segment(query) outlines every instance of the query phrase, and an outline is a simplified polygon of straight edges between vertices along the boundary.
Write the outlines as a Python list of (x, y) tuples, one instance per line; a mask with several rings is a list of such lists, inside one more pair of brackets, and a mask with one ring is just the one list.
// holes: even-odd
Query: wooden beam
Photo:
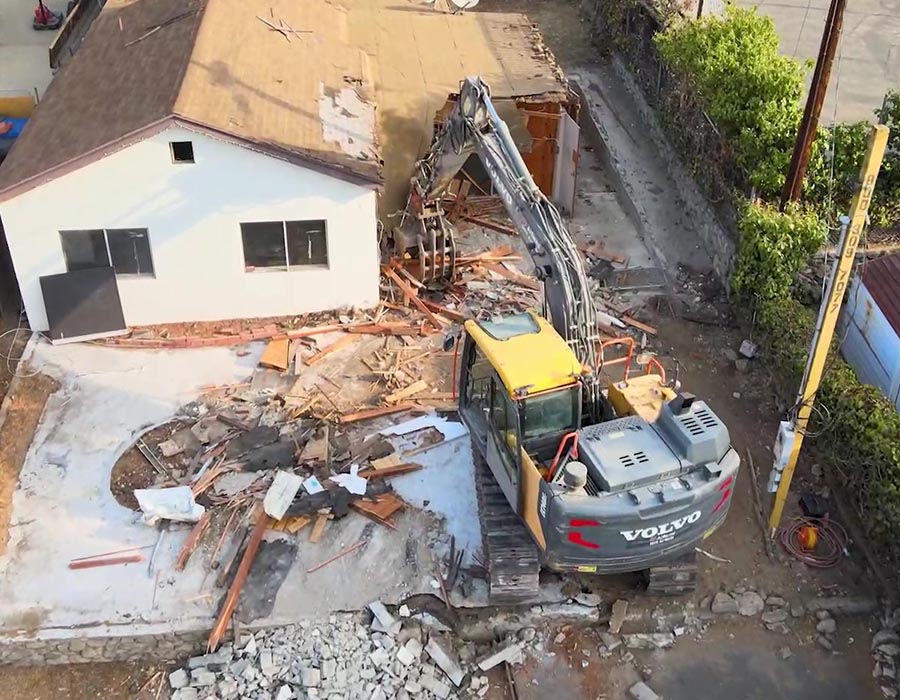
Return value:
[(317, 543), (321, 539), (330, 517), (327, 513), (319, 513), (317, 517), (310, 535), (309, 540), (312, 543)]
[(407, 299), (422, 313), (435, 328), (439, 330), (443, 327), (440, 321), (422, 301), (411, 287), (389, 266), (382, 266), (383, 273), (392, 280), (398, 287)]
[(656, 336), (658, 331), (652, 326), (643, 323), (627, 315), (622, 315), (621, 320), (630, 325), (651, 335)]
[(348, 334), (341, 338), (337, 341), (310, 357), (305, 359), (304, 363), (309, 366), (313, 365), (329, 355), (341, 349), (354, 342), (355, 342), (356, 338)]
[(209, 524), (210, 518), (209, 510), (202, 514), (186, 539), (177, 559), (175, 567), (177, 571), (183, 571), (190, 557), (197, 546), (202, 536)]
[(372, 323), (370, 324), (356, 326), (348, 328), (348, 333), (354, 334), (393, 335), (399, 336), (402, 335), (419, 335), (421, 330), (419, 326), (400, 323)]
[(410, 403), (395, 404), (397, 405), (379, 407), (352, 413), (345, 414), (338, 419), (340, 423), (345, 424), (379, 417), (408, 410), (415, 408), (415, 405)]
[(208, 640), (208, 651), (212, 652), (217, 649), (223, 638), (238, 601), (240, 592), (245, 582), (265, 531), (269, 522), (269, 517), (259, 503), (257, 504), (255, 525), (247, 543), (247, 546), (236, 574), (228, 592), (217, 620)]
[(68, 565), (68, 569), (76, 570), (100, 567), (130, 563), (137, 563), (144, 560), (144, 556), (140, 554), (125, 555), (103, 558), (97, 558), (74, 561), (70, 561)]
[(481, 262), (480, 265), (486, 269), (491, 271), (522, 286), (536, 291), (540, 291), (542, 287), (541, 283), (535, 279), (514, 271), (508, 269), (503, 264), (488, 262)]
[(395, 392), (386, 396), (385, 401), (392, 403), (398, 402), (410, 397), (427, 389), (429, 385), (425, 380), (418, 380), (412, 384)]

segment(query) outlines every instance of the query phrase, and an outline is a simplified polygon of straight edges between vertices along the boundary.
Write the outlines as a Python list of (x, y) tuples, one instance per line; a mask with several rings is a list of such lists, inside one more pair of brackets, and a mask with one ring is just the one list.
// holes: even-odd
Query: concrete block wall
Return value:
[[(642, 124), (653, 143), (683, 204), (683, 209), (711, 259), (716, 273), (726, 290), (730, 290), (730, 283), (739, 243), (739, 234), (734, 220), (724, 220), (717, 213), (673, 146), (654, 108), (650, 106), (639, 84), (621, 58), (614, 53), (609, 57), (614, 73), (630, 95), (642, 119)], [(607, 155), (608, 171), (613, 175), (617, 192), (633, 217), (640, 224), (639, 208), (630, 200), (629, 189), (622, 174), (616, 173), (614, 159)], [(580, 7), (585, 18), (593, 24), (596, 20), (601, 0), (581, 0)], [(592, 124), (583, 124), (590, 132), (590, 136), (597, 142), (603, 142), (602, 131)], [(581, 93), (583, 104), (586, 97)]]
[(615, 71), (633, 98), (648, 130), (662, 157), (679, 195), (683, 199), (686, 215), (695, 223), (695, 229), (712, 260), (715, 271), (726, 289), (730, 289), (730, 282), (737, 253), (739, 234), (735, 227), (724, 225), (717, 216), (703, 192), (685, 166), (680, 156), (671, 144), (660, 123), (654, 110), (647, 102), (640, 87), (628, 69), (619, 57), (613, 56), (612, 61)]
[(163, 632), (155, 631), (144, 634), (95, 636), (93, 632), (85, 632), (91, 636), (42, 636), (38, 638), (16, 637), (0, 637), (0, 663), (18, 666), (108, 662), (126, 662), (148, 660), (168, 662), (199, 652), (206, 647), (209, 630), (191, 630), (176, 632)]

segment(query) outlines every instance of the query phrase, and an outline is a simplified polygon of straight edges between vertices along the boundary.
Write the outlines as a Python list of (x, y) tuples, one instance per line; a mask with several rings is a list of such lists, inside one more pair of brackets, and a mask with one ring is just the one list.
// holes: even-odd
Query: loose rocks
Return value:
[(737, 610), (740, 615), (750, 617), (759, 615), (765, 608), (765, 602), (759, 594), (753, 591), (748, 591), (741, 594), (737, 600)]
[(738, 612), (738, 603), (734, 598), (726, 593), (720, 592), (715, 595), (715, 596), (711, 604), (711, 612), (718, 614), (733, 614)]
[[(398, 700), (453, 700), (487, 694), (489, 687), (487, 680), (480, 677), (477, 689), (467, 681), (469, 668), (459, 661), (455, 640), (449, 636), (429, 639), (412, 619), (396, 619), (382, 606), (375, 605), (373, 627), (362, 626), (353, 615), (335, 615), (320, 623), (304, 623), (244, 635), (233, 644), (226, 644), (216, 654), (192, 658), (184, 667), (169, 674), (173, 700), (238, 700)], [(522, 642), (512, 642), (488, 654), (501, 657), (499, 661), (517, 661), (523, 657)], [(420, 640), (427, 640), (428, 656)]]

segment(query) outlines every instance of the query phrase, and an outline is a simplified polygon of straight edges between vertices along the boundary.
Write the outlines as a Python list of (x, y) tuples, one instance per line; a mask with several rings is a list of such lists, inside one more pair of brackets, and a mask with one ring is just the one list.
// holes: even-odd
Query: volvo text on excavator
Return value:
[[(529, 312), (464, 323), (458, 383), (459, 413), (471, 434), (476, 461), (476, 483), (492, 602), (519, 603), (536, 595), (541, 566), (557, 571), (595, 573), (646, 572), (650, 593), (675, 594), (691, 591), (696, 583), (695, 547), (725, 520), (740, 460), (724, 424), (704, 401), (670, 387), (662, 370), (632, 377), (629, 371), (633, 342), (629, 339), (601, 342), (595, 310), (582, 258), (559, 212), (536, 186), (506, 126), (492, 105), (488, 86), (476, 77), (462, 80), (458, 100), (425, 158), (418, 162), (406, 211), (393, 235), (396, 248), (427, 283), (452, 278), (456, 252), (453, 228), (441, 208), (440, 199), (469, 156), (477, 153), (532, 259), (544, 289), (543, 313)], [(604, 354), (611, 344), (627, 344), (624, 380), (603, 382)]]

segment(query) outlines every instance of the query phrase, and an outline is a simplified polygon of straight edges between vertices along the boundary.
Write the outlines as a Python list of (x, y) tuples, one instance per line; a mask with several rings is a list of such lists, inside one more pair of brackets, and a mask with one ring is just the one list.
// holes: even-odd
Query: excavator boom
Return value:
[[(491, 101), (489, 87), (477, 76), (462, 80), (458, 101), (427, 157), (419, 162), (408, 205), (395, 236), (398, 251), (419, 258), (434, 278), (452, 275), (452, 264), (446, 263), (455, 259), (452, 227), (440, 209), (440, 199), (472, 153), (478, 155), (533, 261), (537, 277), (544, 283), (544, 313), (560, 336), (569, 344), (583, 367), (596, 369), (600, 347), (597, 317), (582, 259), (560, 213), (536, 185), (515, 144), (504, 121), (498, 115)], [(600, 383), (595, 373), (584, 380), (584, 414), (588, 423), (610, 418), (608, 406), (602, 395)]]

